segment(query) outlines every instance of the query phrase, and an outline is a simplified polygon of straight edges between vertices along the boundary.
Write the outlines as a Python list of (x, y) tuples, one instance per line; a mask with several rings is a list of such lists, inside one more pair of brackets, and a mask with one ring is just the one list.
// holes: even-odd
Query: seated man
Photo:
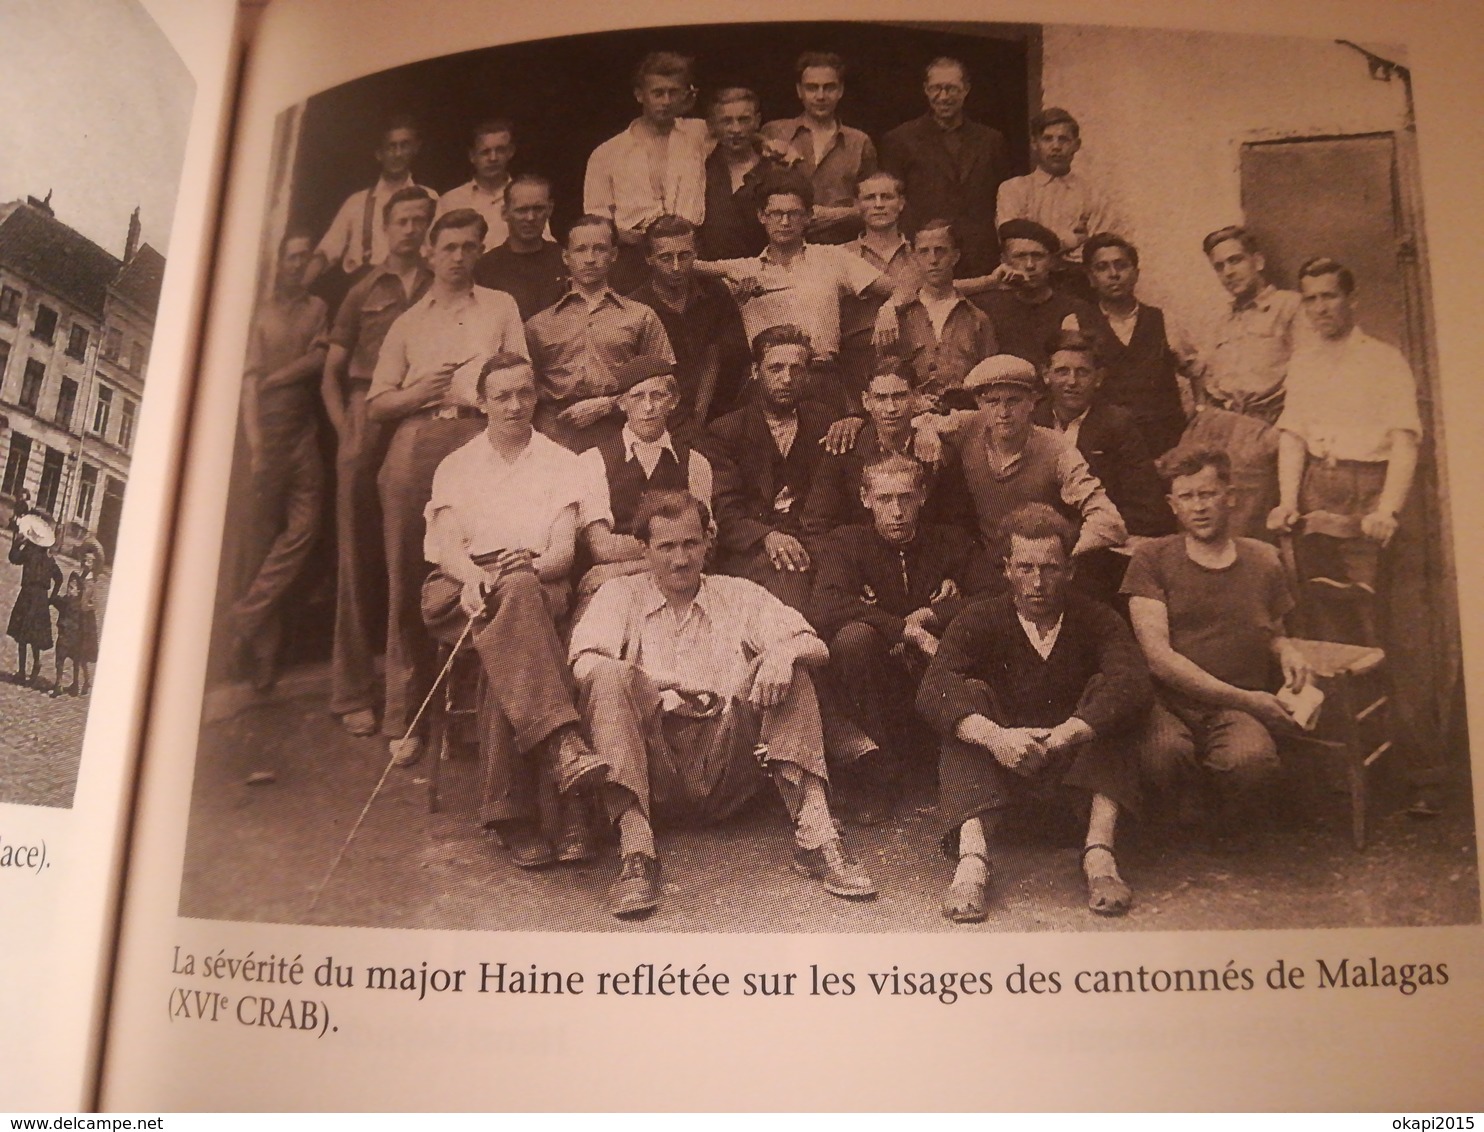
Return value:
[(1153, 699), (1148, 670), (1128, 627), (1109, 607), (1070, 593), (1074, 528), (1047, 505), (1031, 503), (1014, 511), (1003, 523), (1005, 573), (1012, 593), (972, 604), (949, 626), (918, 691), (917, 709), (942, 737), (939, 774), (945, 850), (959, 863), (943, 904), (943, 915), (956, 922), (976, 922), (987, 918), (988, 852), (1005, 810), (1015, 803), (1049, 793), (1057, 786), (1073, 787), (1092, 794), (1083, 861), (1092, 912), (1119, 916), (1131, 905), (1131, 892), (1118, 873), (1113, 848), (1118, 811), (1138, 805), (1137, 764), (1133, 749)]
[(966, 377), (964, 385), (981, 407), (973, 414), (949, 414), (946, 439), (959, 454), (985, 546), (997, 545), (1000, 525), (1010, 513), (1026, 502), (1043, 502), (1082, 520), (1073, 554), (1080, 556), (1096, 550), (1123, 545), (1128, 540), (1124, 520), (1076, 447), (1052, 430), (1032, 424), (1039, 388), (1035, 366), (1021, 358), (998, 354), (978, 364)]
[(584, 720), (609, 773), (603, 800), (619, 831), (621, 870), (611, 890), (611, 912), (620, 918), (648, 914), (659, 902), (658, 866), (652, 823), (655, 819), (713, 823), (735, 814), (772, 778), (795, 824), (795, 869), (820, 881), (831, 894), (853, 898), (873, 897), (876, 890), (863, 868), (846, 854), (829, 812), (820, 712), (807, 668), (825, 664), (829, 652), (802, 617), (747, 580), (701, 574), (712, 540), (708, 507), (684, 491), (658, 491), (645, 495), (634, 518), (633, 533), (645, 546), (647, 572), (607, 581), (573, 631), (570, 652)]
[(1143, 758), (1144, 778), (1159, 794), (1176, 801), (1197, 771), (1206, 770), (1217, 788), (1227, 823), (1245, 823), (1248, 802), (1280, 768), (1273, 734), (1294, 731), (1294, 719), (1271, 690), (1278, 687), (1277, 669), (1289, 689), (1298, 691), (1309, 682), (1308, 666), (1284, 635), (1283, 619), (1295, 605), (1288, 578), (1275, 548), (1261, 541), (1231, 536), (1231, 518), (1234, 505), (1230, 459), (1223, 450), (1180, 447), (1160, 458), (1159, 471), (1169, 485), (1168, 499), (1180, 528), (1178, 533), (1137, 546), (1123, 582), (1133, 628), (1161, 691)]
[(802, 515), (823, 450), (820, 444), (836, 414), (804, 395), (813, 354), (809, 336), (797, 326), (785, 324), (768, 328), (753, 339), (754, 395), (750, 404), (714, 421), (701, 442), (715, 469), (720, 571), (756, 581), (795, 610), (804, 609), (812, 582), (812, 560), (802, 541)]
[(600, 520), (589, 530), (594, 565), (584, 575), (578, 589), (583, 596), (592, 594), (609, 578), (642, 572), (646, 568), (643, 544), (633, 536), (633, 520), (641, 497), (649, 490), (685, 490), (709, 506), (712, 498), (712, 468), (705, 456), (672, 437), (666, 425), (679, 398), (675, 365), (657, 357), (642, 357), (624, 365), (616, 373), (617, 404), (626, 421), (620, 434), (583, 453), (578, 459), (599, 487), (596, 493), (607, 500), (612, 523)]
[[(1053, 261), (1062, 246), (1054, 232), (1033, 221), (1018, 218), (1001, 224), (998, 231), (1002, 249), (1002, 270), (990, 277), (997, 285), (981, 292), (975, 282), (972, 301), (989, 316), (1000, 351), (1026, 359), (1042, 369), (1048, 360), (1044, 345), (1056, 330), (1069, 329), (1091, 332), (1096, 324), (1096, 309), (1084, 299), (1054, 288), (1052, 280)], [(959, 288), (968, 293), (970, 288), (961, 283)]]
[[(531, 761), (539, 751), (541, 768), (553, 763), (562, 805), (563, 834), (555, 858), (580, 861), (591, 855), (579, 792), (603, 779), (604, 770), (580, 735), (570, 680), (555, 622), (568, 609), (570, 572), (578, 536), (593, 523), (612, 522), (604, 500), (591, 498), (591, 478), (584, 474), (577, 457), (532, 429), (537, 396), (534, 374), (524, 358), (498, 354), (481, 368), (476, 385), (477, 402), (487, 418), (486, 428), (439, 464), (426, 510), (425, 556), (437, 568), (423, 585), (421, 607), (424, 624), (439, 639), (453, 644), (472, 622), (471, 639), (488, 677), (480, 715), (481, 749), (487, 763), (487, 788), (481, 818), (500, 832), (518, 865), (533, 868), (554, 858), (535, 826)], [(512, 760), (507, 731), (520, 758)]]
[[(863, 499), (863, 468), (892, 452), (916, 458), (917, 434), (912, 419), (919, 400), (902, 363), (887, 360), (871, 378), (861, 396), (868, 418), (849, 448), (837, 454), (828, 447), (819, 464), (803, 510), (802, 522), (805, 535), (815, 539), (843, 525), (870, 523), (870, 514)], [(975, 529), (973, 507), (956, 454), (947, 448), (938, 462), (923, 464), (927, 522), (957, 525), (972, 533)]]
[(916, 684), (937, 648), (937, 636), (966, 599), (995, 586), (984, 552), (965, 529), (925, 522), (926, 468), (911, 456), (883, 451), (862, 469), (858, 494), (869, 521), (840, 528), (819, 543), (817, 577), (810, 610), (813, 625), (830, 644), (830, 673), (837, 699), (878, 748), (837, 773), (837, 785), (853, 797), (853, 817), (863, 825), (889, 819), (908, 749), (919, 737), (920, 728), (913, 711)]

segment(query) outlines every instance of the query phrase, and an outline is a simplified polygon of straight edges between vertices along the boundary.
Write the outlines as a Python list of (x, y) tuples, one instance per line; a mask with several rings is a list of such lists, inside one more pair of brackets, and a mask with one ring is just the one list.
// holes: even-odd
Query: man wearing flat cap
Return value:
[(642, 495), (649, 490), (682, 490), (711, 506), (713, 479), (711, 463), (702, 454), (672, 436), (667, 426), (680, 397), (675, 363), (654, 355), (640, 356), (615, 370), (615, 401), (626, 422), (618, 434), (605, 438), (578, 458), (595, 485), (594, 495), (607, 498), (612, 522), (597, 521), (589, 533), (595, 565), (584, 575), (578, 590), (585, 598), (610, 578), (644, 571), (644, 544), (633, 536), (632, 521)]
[(1002, 266), (996, 275), (1003, 286), (974, 295), (969, 299), (989, 315), (1000, 351), (1032, 361), (1038, 369), (1043, 369), (1049, 359), (1045, 345), (1057, 331), (1070, 330), (1091, 333), (1096, 323), (1096, 310), (1088, 301), (1053, 287), (1052, 270), (1063, 245), (1055, 233), (1040, 223), (1025, 219), (1013, 219), (1000, 224), (998, 231), (1001, 246)]

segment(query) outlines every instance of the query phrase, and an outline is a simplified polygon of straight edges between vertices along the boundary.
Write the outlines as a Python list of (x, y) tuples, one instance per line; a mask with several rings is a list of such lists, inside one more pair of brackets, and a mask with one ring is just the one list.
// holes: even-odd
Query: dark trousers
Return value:
[(365, 409), (366, 382), (353, 382), (347, 399), (345, 432), (339, 439), (336, 467), (336, 498), (337, 580), (330, 711), (338, 715), (375, 708), (376, 700), (374, 659), (386, 619), (386, 569), (380, 500), (377, 491), (377, 475), (387, 451), (386, 427), (368, 420)]
[(910, 645), (894, 656), (891, 644), (876, 628), (862, 622), (851, 622), (843, 626), (829, 642), (831, 658), (828, 676), (836, 700), (851, 720), (879, 747), (881, 755), (864, 761), (860, 768), (877, 786), (888, 787), (898, 781), (905, 769), (904, 750), (926, 735), (926, 728), (916, 716), (914, 706), (917, 687), (926, 668), (926, 658)]

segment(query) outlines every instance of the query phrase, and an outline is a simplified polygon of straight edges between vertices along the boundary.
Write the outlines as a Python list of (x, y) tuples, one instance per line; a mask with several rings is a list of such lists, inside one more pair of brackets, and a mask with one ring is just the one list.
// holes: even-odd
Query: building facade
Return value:
[(34, 507), (55, 519), (65, 545), (95, 538), (113, 558), (165, 260), (155, 249), (139, 243), (138, 211), (131, 220), (121, 260), (57, 219), (47, 201), (34, 198), (0, 205), (0, 504), (12, 509), (25, 491)]

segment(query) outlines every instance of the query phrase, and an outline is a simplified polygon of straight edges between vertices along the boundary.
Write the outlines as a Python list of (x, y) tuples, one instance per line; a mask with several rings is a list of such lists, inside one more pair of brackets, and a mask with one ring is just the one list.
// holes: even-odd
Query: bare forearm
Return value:
[(1392, 431), (1391, 436), (1391, 450), (1382, 491), (1379, 498), (1377, 510), (1395, 515), (1400, 512), (1406, 501), (1413, 483), (1418, 460), (1418, 442), (1415, 435), (1407, 431)]

